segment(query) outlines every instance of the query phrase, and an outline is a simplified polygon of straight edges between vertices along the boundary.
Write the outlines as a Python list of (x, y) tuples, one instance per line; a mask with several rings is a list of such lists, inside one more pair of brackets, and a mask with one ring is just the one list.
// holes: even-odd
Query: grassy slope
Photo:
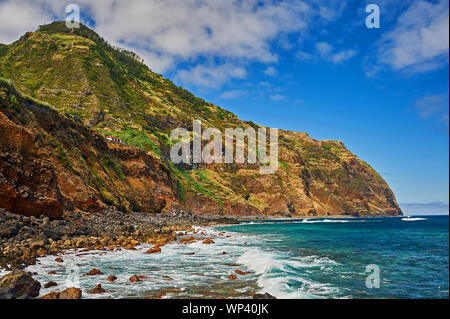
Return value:
[[(6, 47), (0, 45), (0, 75), (13, 80), (16, 87), (25, 94), (51, 104), (61, 112), (81, 121), (103, 134), (115, 135), (124, 139), (126, 143), (140, 147), (165, 161), (178, 181), (178, 196), (181, 201), (185, 200), (187, 193), (199, 194), (213, 200), (221, 207), (226, 202), (250, 205), (262, 211), (268, 208), (275, 198), (268, 198), (268, 194), (249, 191), (246, 187), (249, 178), (260, 179), (258, 167), (245, 166), (220, 168), (212, 166), (204, 166), (197, 170), (184, 170), (168, 162), (168, 151), (171, 145), (169, 139), (170, 131), (176, 127), (191, 127), (193, 118), (201, 119), (204, 127), (258, 127), (254, 123), (241, 121), (234, 114), (194, 96), (189, 92), (150, 70), (133, 53), (112, 47), (91, 30), (83, 26), (72, 33), (60, 22), (41, 27), (38, 32), (25, 34), (21, 39)], [(320, 202), (334, 196), (337, 201), (348, 204), (336, 204), (336, 209), (346, 210), (348, 205), (365, 207), (364, 198), (368, 193), (382, 194), (388, 187), (382, 178), (369, 165), (358, 159), (339, 142), (329, 141), (320, 142), (310, 139), (307, 134), (280, 131), (280, 170), (266, 184), (273, 185), (273, 191), (281, 194), (284, 202), (292, 202), (297, 212), (311, 212), (311, 208), (302, 207), (304, 202), (313, 201), (312, 210), (316, 207), (321, 211)], [(306, 198), (297, 199), (306, 193)], [(352, 160), (355, 165), (347, 165)], [(361, 201), (353, 205), (355, 199)]]

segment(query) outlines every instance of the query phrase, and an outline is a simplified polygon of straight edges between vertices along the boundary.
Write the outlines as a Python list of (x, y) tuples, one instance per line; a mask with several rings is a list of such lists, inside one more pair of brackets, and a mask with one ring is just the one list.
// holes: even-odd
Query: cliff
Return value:
[[(346, 149), (343, 143), (336, 141), (317, 141), (303, 133), (279, 131), (279, 168), (275, 174), (260, 175), (259, 165), (238, 164), (172, 165), (168, 155), (172, 142), (169, 137), (172, 130), (177, 127), (192, 129), (192, 119), (201, 119), (203, 127), (230, 128), (260, 127), (256, 123), (242, 121), (233, 114), (213, 104), (204, 101), (147, 68), (134, 53), (114, 48), (94, 32), (84, 26), (73, 31), (67, 29), (63, 23), (55, 22), (23, 36), (16, 42), (0, 48), (0, 76), (10, 79), (14, 85), (5, 81), (0, 82), (0, 132), (2, 136), (0, 144), (0, 207), (28, 214), (46, 214), (57, 217), (64, 210), (94, 210), (110, 205), (131, 211), (160, 212), (175, 205), (183, 206), (197, 214), (311, 216), (343, 215), (364, 216), (399, 215), (401, 211), (390, 188), (380, 175), (366, 163)], [(126, 145), (108, 143), (104, 138), (107, 134), (123, 138)]]

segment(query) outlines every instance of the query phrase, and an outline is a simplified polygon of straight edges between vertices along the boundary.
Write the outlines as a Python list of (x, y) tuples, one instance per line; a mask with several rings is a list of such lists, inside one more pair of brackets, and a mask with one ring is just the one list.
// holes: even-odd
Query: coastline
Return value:
[(0, 211), (1, 232), (0, 241), (0, 268), (9, 269), (33, 264), (35, 258), (50, 255), (54, 255), (73, 248), (89, 250), (98, 249), (107, 249), (112, 250), (118, 248), (131, 249), (135, 246), (143, 243), (161, 245), (176, 240), (177, 236), (176, 232), (189, 230), (194, 226), (201, 226), (223, 224), (234, 224), (239, 222), (232, 218), (215, 216), (211, 217), (201, 217), (182, 210), (173, 210), (163, 215), (154, 215), (143, 213), (126, 213), (110, 208), (102, 212), (96, 213), (88, 213), (80, 212), (67, 214), (58, 220), (51, 220), (47, 217), (42, 216), (38, 218), (14, 214), (6, 211)]
[[(91, 254), (90, 258), (107, 254), (123, 254), (127, 252), (145, 253), (149, 254), (158, 253), (167, 245), (190, 245), (196, 243), (213, 247), (217, 236), (223, 236), (224, 232), (215, 232), (215, 228), (250, 222), (262, 222), (266, 221), (287, 222), (298, 220), (327, 219), (357, 219), (357, 217), (346, 215), (302, 217), (240, 216), (236, 217), (210, 216), (202, 217), (186, 211), (174, 209), (165, 214), (153, 215), (142, 213), (125, 213), (110, 208), (102, 212), (96, 213), (86, 213), (82, 212), (66, 214), (61, 220), (51, 220), (43, 215), (39, 218), (21, 216), (4, 211), (0, 211), (0, 220), (2, 224), (2, 238), (0, 238), (0, 274), (4, 275), (16, 269), (33, 269), (44, 260), (46, 264), (63, 265), (67, 256), (87, 256)], [(251, 294), (257, 294), (257, 286), (253, 285)], [(169, 292), (164, 290), (155, 297), (166, 295)], [(230, 296), (224, 291), (224, 296), (214, 295), (218, 298)], [(32, 271), (30, 275), (35, 276), (38, 272)], [(42, 286), (53, 281), (41, 282)], [(235, 269), (240, 274), (246, 271)], [(245, 298), (253, 296), (244, 295), (239, 297)], [(184, 255), (184, 251), (178, 251), (179, 254)], [(55, 291), (44, 290), (51, 294)], [(233, 236), (227, 233), (227, 237)], [(234, 277), (232, 272), (229, 276)], [(5, 237), (9, 233), (9, 238)]]
[[(230, 224), (213, 222), (206, 225), (198, 226), (192, 225), (184, 230), (178, 229), (176, 239), (171, 239), (156, 245), (147, 243), (138, 244), (132, 247), (118, 247), (114, 249), (102, 249), (70, 248), (53, 255), (48, 255), (36, 258), (35, 262), (23, 268), (42, 284), (41, 291), (38, 298), (47, 299), (56, 299), (55, 294), (60, 292), (61, 288), (68, 285), (64, 282), (75, 268), (82, 285), (78, 284), (84, 298), (130, 298), (149, 299), (172, 298), (210, 298), (219, 299), (231, 297), (256, 299), (272, 297), (272, 296), (258, 294), (259, 289), (254, 278), (247, 282), (236, 280), (236, 276), (249, 275), (235, 260), (231, 251), (217, 251), (216, 241), (221, 240), (226, 242), (234, 240), (231, 235), (223, 231), (216, 231), (214, 228)], [(201, 254), (209, 254), (225, 266), (223, 273), (208, 272), (217, 276), (224, 282), (208, 287), (207, 281), (183, 285), (178, 282), (180, 275), (177, 271), (170, 270), (167, 263), (159, 261), (167, 259), (172, 262), (177, 259), (181, 261), (187, 258), (202, 261), (206, 266), (212, 259)], [(160, 267), (157, 276), (152, 276), (147, 272), (133, 269), (136, 261), (144, 259), (147, 264), (156, 263), (149, 268)], [(114, 260), (114, 266), (107, 264), (98, 266), (92, 265), (100, 260)], [(114, 273), (124, 261), (132, 270)], [(201, 279), (208, 275), (200, 272), (207, 271), (200, 267), (197, 274), (192, 274), (184, 279), (197, 276)], [(107, 290), (95, 292), (95, 288), (99, 284)], [(6, 274), (5, 270), (0, 270), (2, 276)], [(118, 280), (109, 280), (113, 276)], [(238, 257), (241, 250), (236, 251)], [(84, 262), (92, 266), (87, 267)], [(156, 247), (160, 249), (153, 252)], [(53, 284), (47, 287), (49, 283)]]

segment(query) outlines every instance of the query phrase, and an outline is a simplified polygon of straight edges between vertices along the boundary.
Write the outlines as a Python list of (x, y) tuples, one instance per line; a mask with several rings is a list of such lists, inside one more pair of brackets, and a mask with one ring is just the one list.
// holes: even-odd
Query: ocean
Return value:
[[(239, 225), (210, 228), (199, 228), (195, 236), (213, 238), (215, 244), (207, 245), (200, 241), (187, 245), (174, 243), (162, 247), (162, 252), (158, 254), (144, 254), (149, 245), (137, 246), (138, 250), (71, 252), (61, 255), (64, 263), (57, 263), (54, 256), (41, 257), (36, 265), (29, 266), (26, 270), (37, 273), (33, 277), (43, 284), (49, 281), (57, 282), (58, 286), (41, 290), (41, 295), (70, 286), (81, 286), (85, 298), (145, 298), (151, 296), (158, 298), (250, 298), (256, 292), (267, 293), (282, 298), (449, 298), (449, 225), (448, 216), (415, 216), (411, 217), (331, 219), (275, 220), (245, 222)], [(87, 292), (100, 282), (107, 291), (103, 294), (91, 295)], [(92, 268), (100, 269), (105, 275), (99, 276), (83, 276)], [(135, 274), (145, 276), (140, 282), (132, 283), (128, 279)], [(105, 279), (110, 274), (119, 278), (112, 284)], [(232, 273), (238, 278), (232, 280), (228, 278)], [(49, 271), (56, 271), (52, 276)]]

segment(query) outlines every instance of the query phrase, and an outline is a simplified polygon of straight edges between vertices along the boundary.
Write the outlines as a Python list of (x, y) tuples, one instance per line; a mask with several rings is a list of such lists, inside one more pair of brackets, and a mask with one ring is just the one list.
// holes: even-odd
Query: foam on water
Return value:
[[(54, 290), (59, 291), (78, 284), (71, 279), (79, 279), (78, 286), (82, 289), (84, 298), (142, 298), (169, 288), (173, 289), (162, 298), (180, 297), (184, 298), (197, 297), (206, 297), (197, 291), (214, 291), (215, 295), (222, 296), (232, 290), (233, 294), (229, 297), (248, 298), (252, 292), (270, 293), (278, 298), (315, 298), (332, 294), (337, 288), (312, 281), (300, 275), (301, 270), (313, 267), (324, 268), (334, 265), (334, 261), (325, 257), (311, 256), (302, 257), (296, 256), (289, 256), (285, 253), (263, 249), (265, 240), (273, 241), (273, 237), (266, 235), (253, 235), (220, 231), (210, 228), (195, 227), (196, 233), (204, 233), (216, 242), (212, 245), (206, 245), (199, 241), (188, 245), (170, 244), (163, 246), (160, 254), (144, 254), (150, 245), (136, 246), (137, 250), (105, 251), (95, 251), (83, 252), (72, 250), (60, 255), (65, 262), (59, 263), (55, 261), (56, 256), (40, 257), (36, 265), (29, 266), (26, 270), (35, 273), (34, 278), (40, 281), (43, 286), (46, 282), (55, 281), (59, 286), (41, 290), (41, 296)], [(103, 294), (86, 294), (99, 283), (108, 291)], [(239, 280), (229, 280), (228, 276), (238, 269), (251, 273), (247, 275), (237, 275)], [(92, 267), (102, 271), (104, 275), (96, 276), (84, 276)], [(131, 283), (128, 279), (135, 274), (146, 276), (141, 282)], [(118, 279), (112, 284), (105, 279), (110, 275), (115, 275)], [(55, 275), (48, 275), (49, 271), (56, 271)], [(172, 280), (162, 277), (169, 276)]]
[(287, 298), (291, 299), (306, 298), (318, 298), (326, 296), (330, 297), (339, 290), (337, 288), (327, 284), (316, 282), (306, 279), (306, 273), (302, 274), (303, 269), (315, 267), (325, 270), (327, 266), (339, 264), (334, 261), (326, 257), (312, 256), (298, 257), (288, 256), (285, 253), (265, 251), (255, 248), (244, 253), (238, 259), (238, 263), (244, 264), (247, 268), (252, 270), (259, 276), (257, 282), (261, 288), (260, 292), (267, 292), (279, 298)]
[(402, 221), (423, 221), (428, 219), (425, 218), (412, 218), (408, 217), (406, 218), (401, 218)]

